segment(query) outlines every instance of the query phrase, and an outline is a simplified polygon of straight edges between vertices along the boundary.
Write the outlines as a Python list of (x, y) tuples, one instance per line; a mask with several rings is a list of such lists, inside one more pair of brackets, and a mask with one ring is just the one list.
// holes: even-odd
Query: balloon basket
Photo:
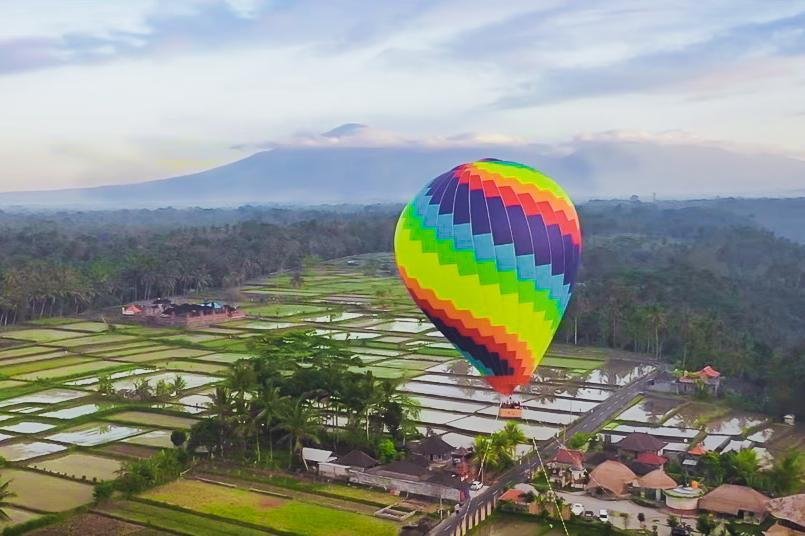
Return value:
[(513, 402), (509, 402), (507, 403), (503, 403), (500, 407), (498, 417), (506, 419), (521, 419), (523, 415), (522, 407), (519, 403)]

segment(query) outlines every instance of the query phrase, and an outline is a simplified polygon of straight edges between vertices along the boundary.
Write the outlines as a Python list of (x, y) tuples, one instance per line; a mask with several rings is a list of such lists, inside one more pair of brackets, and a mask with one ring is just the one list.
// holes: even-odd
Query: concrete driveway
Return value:
[[(598, 499), (590, 496), (583, 492), (559, 492), (559, 495), (570, 504), (577, 503), (584, 505), (584, 510), (592, 510), (597, 517), (599, 510), (604, 509), (608, 510), (610, 522), (618, 528), (639, 529), (638, 514), (642, 512), (645, 516), (645, 526), (650, 529), (652, 525), (657, 524), (659, 536), (670, 536), (670, 529), (667, 524), (667, 514), (657, 509), (644, 507), (627, 500), (617, 500), (613, 501)], [(624, 518), (620, 513), (627, 513), (629, 518)]]

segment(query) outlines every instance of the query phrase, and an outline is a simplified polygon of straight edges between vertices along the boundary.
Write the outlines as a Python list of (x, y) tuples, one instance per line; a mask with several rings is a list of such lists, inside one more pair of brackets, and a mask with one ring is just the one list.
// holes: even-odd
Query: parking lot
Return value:
[[(579, 503), (583, 505), (585, 510), (592, 510), (597, 518), (600, 509), (607, 509), (610, 521), (616, 527), (621, 528), (636, 529), (641, 527), (637, 515), (642, 512), (645, 516), (645, 523), (648, 528), (655, 524), (658, 526), (658, 535), (663, 536), (670, 536), (670, 529), (667, 524), (667, 514), (656, 509), (641, 506), (627, 500), (619, 500), (613, 501), (598, 499), (581, 492), (558, 492), (561, 497), (570, 504)], [(627, 518), (618, 514), (628, 514)]]

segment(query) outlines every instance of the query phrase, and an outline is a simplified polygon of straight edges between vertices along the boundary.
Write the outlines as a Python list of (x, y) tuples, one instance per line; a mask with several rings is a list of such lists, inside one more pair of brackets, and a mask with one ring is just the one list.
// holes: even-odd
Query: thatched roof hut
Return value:
[(730, 484), (723, 484), (702, 497), (699, 502), (699, 509), (732, 516), (744, 517), (749, 514), (757, 518), (764, 518), (768, 511), (769, 498), (761, 493), (749, 487)]
[(629, 488), (635, 483), (637, 476), (625, 464), (612, 460), (608, 460), (599, 465), (589, 473), (589, 482), (586, 487), (587, 492), (592, 495), (616, 498), (624, 497), (629, 495)]

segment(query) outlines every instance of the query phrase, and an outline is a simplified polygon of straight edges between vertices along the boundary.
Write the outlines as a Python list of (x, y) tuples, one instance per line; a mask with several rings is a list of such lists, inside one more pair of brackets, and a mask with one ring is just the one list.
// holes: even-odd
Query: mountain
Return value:
[[(487, 157), (521, 161), (544, 171), (558, 180), (578, 202), (594, 198), (637, 195), (682, 199), (712, 196), (788, 196), (805, 185), (805, 161), (772, 154), (750, 154), (709, 146), (606, 139), (579, 140), (560, 146), (475, 143), (459, 145), (430, 146), (423, 144), (402, 143), (384, 146), (341, 146), (338, 142), (364, 130), (363, 124), (346, 124), (321, 135), (333, 143), (307, 146), (280, 145), (225, 165), (190, 175), (130, 184), (61, 190), (0, 193), (0, 206), (92, 208), (137, 208), (201, 206), (216, 207), (249, 204), (299, 204), (395, 202), (408, 200), (431, 178), (460, 163)], [(769, 184), (775, 184), (775, 191), (769, 191)]]

